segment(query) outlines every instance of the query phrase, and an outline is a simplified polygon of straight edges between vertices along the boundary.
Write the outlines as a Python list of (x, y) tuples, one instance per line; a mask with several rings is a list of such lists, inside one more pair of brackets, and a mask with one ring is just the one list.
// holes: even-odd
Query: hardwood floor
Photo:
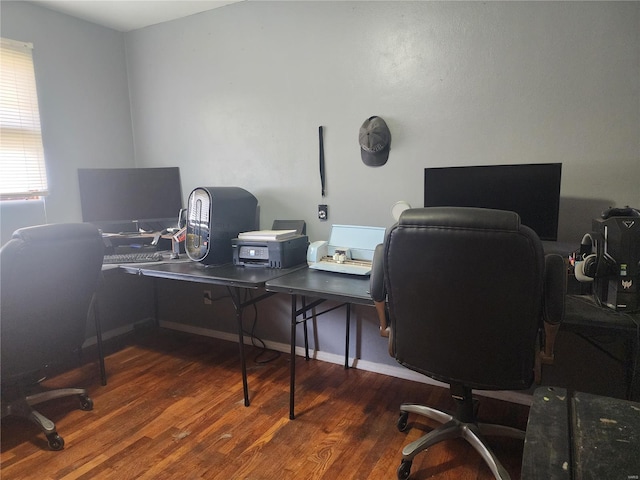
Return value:
[[(297, 357), (296, 420), (288, 420), (289, 356), (283, 354), (267, 364), (258, 364), (253, 360), (260, 350), (247, 347), (251, 406), (244, 407), (237, 344), (163, 330), (148, 333), (107, 357), (108, 386), (100, 386), (97, 364), (91, 363), (46, 381), (48, 386), (87, 386), (94, 403), (93, 411), (79, 411), (77, 399), (59, 399), (40, 406), (39, 410), (53, 420), (65, 442), (64, 451), (49, 451), (44, 435), (29, 422), (9, 417), (2, 421), (0, 477), (4, 480), (87, 479), (251, 479), (255, 480), (320, 479), (395, 479), (403, 446), (437, 425), (411, 414), (407, 432), (397, 431), (398, 406), (404, 401), (414, 401), (448, 409), (453, 405), (445, 389), (336, 365)], [(492, 474), (476, 452), (464, 440), (442, 442), (419, 455), (413, 463), (411, 479), (493, 479)], [(480, 420), (525, 428), (528, 407), (480, 397)], [(497, 437), (489, 442), (514, 480), (520, 478), (522, 441)]]

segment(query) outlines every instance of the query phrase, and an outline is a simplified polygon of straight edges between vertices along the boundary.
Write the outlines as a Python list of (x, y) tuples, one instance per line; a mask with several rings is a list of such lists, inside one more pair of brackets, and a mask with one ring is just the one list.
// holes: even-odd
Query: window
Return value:
[(2, 38), (0, 54), (0, 200), (32, 198), (48, 194), (48, 188), (43, 150), (32, 53), (33, 45), (28, 43), (15, 41)]

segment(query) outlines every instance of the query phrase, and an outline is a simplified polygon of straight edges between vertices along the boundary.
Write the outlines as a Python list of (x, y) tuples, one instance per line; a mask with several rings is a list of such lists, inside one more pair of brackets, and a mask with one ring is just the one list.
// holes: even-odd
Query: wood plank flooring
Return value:
[[(250, 479), (255, 480), (322, 479), (395, 479), (403, 446), (437, 425), (431, 421), (411, 415), (407, 432), (397, 431), (398, 406), (404, 401), (414, 401), (448, 409), (453, 406), (446, 389), (312, 360), (297, 357), (296, 420), (288, 420), (289, 355), (283, 355), (263, 365), (253, 361), (259, 349), (247, 347), (251, 407), (244, 407), (237, 344), (163, 330), (148, 332), (107, 358), (108, 386), (101, 387), (96, 363), (90, 363), (46, 381), (47, 386), (87, 386), (94, 401), (93, 411), (79, 411), (76, 399), (59, 399), (40, 406), (39, 410), (53, 420), (65, 442), (64, 451), (49, 451), (44, 435), (27, 421), (10, 417), (2, 420), (0, 470), (1, 480), (140, 479)], [(411, 479), (493, 479), (491, 473), (477, 453), (464, 440), (451, 440), (437, 445), (417, 456), (413, 464)], [(480, 420), (525, 428), (529, 407), (480, 397)], [(519, 479), (523, 445), (519, 440), (496, 438), (489, 441), (513, 479)]]

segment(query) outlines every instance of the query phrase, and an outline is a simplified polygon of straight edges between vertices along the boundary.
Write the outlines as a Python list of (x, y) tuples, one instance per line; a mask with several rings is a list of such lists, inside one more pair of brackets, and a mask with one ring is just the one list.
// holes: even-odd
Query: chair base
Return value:
[(60, 398), (72, 396), (78, 396), (80, 401), (80, 409), (88, 411), (93, 409), (93, 401), (88, 395), (87, 389), (82, 388), (61, 388), (63, 389), (47, 390), (29, 395), (17, 394), (10, 396), (6, 401), (3, 397), (1, 414), (2, 418), (9, 416), (15, 416), (28, 419), (40, 428), (47, 438), (50, 449), (55, 450), (60, 450), (64, 448), (64, 439), (57, 433), (55, 423), (31, 407), (47, 401)]
[[(475, 414), (468, 421), (458, 420), (459, 415), (455, 416), (427, 406), (415, 404), (403, 404), (400, 408), (400, 417), (398, 421), (398, 429), (403, 432), (407, 426), (407, 418), (409, 413), (414, 413), (431, 419), (443, 424), (443, 425), (405, 446), (402, 452), (402, 462), (398, 470), (398, 480), (405, 480), (409, 477), (412, 461), (416, 455), (433, 445), (442, 441), (457, 438), (464, 438), (481, 456), (490, 469), (496, 479), (503, 480), (509, 480), (510, 476), (489, 447), (483, 436), (502, 436), (524, 440), (525, 432), (516, 428), (500, 425), (480, 423), (475, 421)], [(474, 406), (471, 399), (462, 400), (456, 399), (460, 411), (461, 407), (467, 413), (470, 408), (473, 412)]]

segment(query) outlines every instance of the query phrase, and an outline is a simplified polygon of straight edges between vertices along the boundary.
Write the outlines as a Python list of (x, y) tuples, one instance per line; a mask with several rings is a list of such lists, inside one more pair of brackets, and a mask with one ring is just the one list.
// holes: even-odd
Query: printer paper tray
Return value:
[(369, 275), (371, 271), (371, 265), (364, 265), (361, 263), (355, 264), (320, 261), (309, 265), (309, 268), (325, 271), (340, 273), (352, 274), (364, 276), (365, 275)]

